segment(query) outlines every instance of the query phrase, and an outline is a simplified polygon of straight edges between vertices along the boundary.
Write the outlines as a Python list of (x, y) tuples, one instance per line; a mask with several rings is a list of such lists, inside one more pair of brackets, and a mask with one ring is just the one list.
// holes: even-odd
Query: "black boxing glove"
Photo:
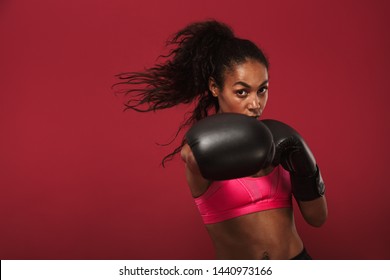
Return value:
[(315, 159), (309, 148), (301, 136), (291, 127), (281, 122), (274, 120), (265, 120), (261, 121), (269, 128), (273, 136), (275, 147), (275, 156), (273, 162), (274, 165), (282, 164), (283, 168), (290, 172), (290, 175), (293, 193), (296, 199), (302, 201), (311, 201), (324, 195), (325, 191), (325, 186)]
[(230, 113), (220, 113), (201, 120), (192, 127), (186, 134), (185, 138), (193, 153), (203, 177), (209, 180), (225, 180), (249, 176), (268, 166), (272, 161), (275, 151), (271, 132), (268, 129), (263, 123), (256, 119), (242, 114)]

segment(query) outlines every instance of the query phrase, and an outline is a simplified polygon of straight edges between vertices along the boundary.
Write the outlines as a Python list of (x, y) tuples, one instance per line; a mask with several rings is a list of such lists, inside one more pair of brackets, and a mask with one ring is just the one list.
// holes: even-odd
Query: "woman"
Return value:
[[(309, 224), (317, 227), (322, 225), (327, 217), (327, 208), (324, 193), (324, 187), (318, 168), (310, 151), (296, 132), (283, 124), (277, 123), (275, 129), (274, 124), (265, 122), (273, 135), (273, 141), (280, 136), (279, 130), (288, 131), (289, 138), (293, 133), (303, 151), (303, 161), (309, 161), (315, 175), (309, 175), (310, 179), (303, 179), (295, 174), (294, 167), (288, 168), (292, 163), (286, 163), (286, 158), (297, 158), (283, 155), (288, 148), (279, 146), (281, 142), (285, 145), (291, 141), (280, 141), (276, 144), (276, 156), (271, 152), (270, 145), (266, 150), (270, 152), (264, 158), (262, 167), (251, 174), (229, 177), (227, 169), (222, 171), (222, 177), (205, 176), (206, 164), (199, 163), (200, 156), (194, 155), (196, 146), (190, 146), (188, 142), (199, 143), (198, 139), (190, 140), (199, 136), (188, 136), (182, 140), (181, 145), (163, 159), (163, 164), (179, 152), (186, 166), (186, 176), (189, 187), (201, 214), (208, 232), (213, 242), (217, 259), (311, 259), (298, 234), (294, 223), (292, 205), (292, 192), (296, 198), (303, 217)], [(252, 117), (256, 119), (260, 117), (267, 103), (269, 82), (268, 73), (268, 60), (260, 49), (251, 41), (237, 38), (229, 27), (217, 21), (207, 21), (190, 24), (176, 34), (168, 43), (172, 48), (165, 61), (143, 72), (124, 73), (117, 76), (124, 81), (117, 84), (132, 86), (124, 92), (130, 96), (126, 108), (144, 112), (172, 107), (182, 103), (196, 103), (192, 113), (179, 129), (178, 134), (184, 127), (200, 124), (210, 120), (213, 113), (222, 116), (242, 115)], [(314, 194), (307, 197), (299, 195), (294, 185), (309, 185), (310, 191)], [(264, 164), (272, 154), (273, 164)], [(224, 165), (212, 163), (210, 168)], [(218, 130), (213, 127), (206, 135)], [(238, 150), (238, 155), (248, 154)], [(235, 128), (247, 126), (239, 124)], [(269, 193), (268, 197), (264, 198), (264, 193)], [(241, 164), (236, 163), (232, 170)], [(262, 121), (256, 120), (255, 126)], [(223, 119), (221, 123), (230, 123)], [(213, 158), (221, 159), (222, 155)], [(255, 140), (252, 145), (258, 145)]]

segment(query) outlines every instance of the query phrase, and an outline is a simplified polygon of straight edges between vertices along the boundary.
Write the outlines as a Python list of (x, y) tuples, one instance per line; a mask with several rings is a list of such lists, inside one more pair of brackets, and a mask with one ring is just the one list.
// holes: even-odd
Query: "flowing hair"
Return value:
[[(180, 104), (188, 104), (195, 103), (195, 108), (188, 113), (189, 117), (180, 125), (173, 140), (169, 144), (175, 140), (184, 127), (190, 126), (209, 115), (211, 110), (218, 112), (219, 106), (217, 98), (212, 95), (209, 89), (209, 79), (213, 78), (217, 86), (222, 89), (224, 81), (224, 73), (234, 65), (241, 63), (248, 59), (255, 59), (269, 68), (268, 61), (264, 54), (255, 44), (248, 40), (237, 38), (230, 27), (223, 23), (213, 20), (191, 23), (176, 33), (168, 40), (166, 46), (170, 48), (168, 54), (160, 56), (165, 60), (141, 72), (126, 72), (115, 75), (120, 81), (112, 86), (126, 86), (118, 92), (129, 97), (125, 104), (125, 110), (131, 109), (140, 112), (149, 112), (173, 107)], [(180, 145), (162, 159), (162, 165), (165, 166), (165, 162), (172, 159), (181, 150), (185, 143), (184, 137)]]

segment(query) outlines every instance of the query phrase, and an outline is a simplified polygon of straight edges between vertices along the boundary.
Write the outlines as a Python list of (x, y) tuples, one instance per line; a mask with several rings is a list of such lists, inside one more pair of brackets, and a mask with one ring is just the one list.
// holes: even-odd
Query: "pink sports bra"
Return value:
[(247, 214), (277, 208), (288, 208), (292, 207), (292, 199), (290, 177), (288, 172), (279, 165), (273, 169), (271, 173), (265, 176), (259, 177), (247, 177), (230, 180), (216, 181), (212, 182), (206, 192), (194, 200), (205, 224), (217, 223), (226, 220)]

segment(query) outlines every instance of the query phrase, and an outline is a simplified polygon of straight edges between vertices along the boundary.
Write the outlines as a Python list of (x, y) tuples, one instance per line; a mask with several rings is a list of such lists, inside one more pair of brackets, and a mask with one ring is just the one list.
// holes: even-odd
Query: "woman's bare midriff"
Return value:
[(269, 210), (253, 213), (217, 223), (205, 225), (208, 231), (214, 244), (217, 259), (290, 259), (299, 254), (303, 248), (303, 244), (298, 235), (295, 227), (292, 208), (282, 208)]

